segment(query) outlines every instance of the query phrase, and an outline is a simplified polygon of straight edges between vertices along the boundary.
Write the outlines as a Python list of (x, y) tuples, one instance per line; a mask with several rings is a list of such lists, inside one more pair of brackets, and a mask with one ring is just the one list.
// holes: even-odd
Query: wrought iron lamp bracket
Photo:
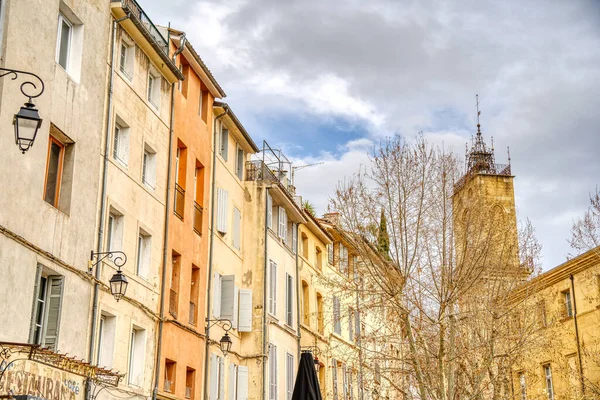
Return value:
[(306, 352), (312, 353), (314, 356), (318, 356), (321, 354), (321, 350), (319, 347), (315, 346), (302, 346), (301, 348), (301, 352), (305, 353)]
[[(116, 251), (102, 252), (94, 253), (92, 250), (90, 256), (90, 261), (88, 269), (88, 273), (91, 273), (94, 267), (96, 267), (99, 263), (105, 259), (112, 260), (116, 267), (120, 270), (120, 268), (124, 266), (127, 261), (127, 257), (125, 253), (121, 251)], [(94, 263), (94, 256), (96, 260)]]
[(227, 332), (232, 329), (232, 323), (230, 320), (226, 319), (206, 319), (207, 324), (208, 322), (208, 326), (207, 328), (209, 329), (215, 325), (218, 324), (222, 324), (221, 327)]
[(31, 99), (39, 97), (43, 93), (45, 88), (44, 83), (41, 78), (37, 75), (33, 73), (14, 69), (0, 68), (0, 79), (10, 74), (12, 80), (16, 80), (20, 74), (28, 75), (33, 77), (40, 82), (40, 86), (38, 88), (37, 84), (32, 81), (28, 80), (24, 81), (20, 86), (20, 89), (23, 95), (29, 99), (28, 103), (31, 103)]

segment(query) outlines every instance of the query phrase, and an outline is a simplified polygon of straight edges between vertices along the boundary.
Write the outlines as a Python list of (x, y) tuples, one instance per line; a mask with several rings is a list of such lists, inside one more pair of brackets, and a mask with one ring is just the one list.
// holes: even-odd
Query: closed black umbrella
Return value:
[(302, 352), (300, 362), (292, 396), (292, 400), (322, 400), (319, 384), (313, 358), (312, 353), (308, 352)]

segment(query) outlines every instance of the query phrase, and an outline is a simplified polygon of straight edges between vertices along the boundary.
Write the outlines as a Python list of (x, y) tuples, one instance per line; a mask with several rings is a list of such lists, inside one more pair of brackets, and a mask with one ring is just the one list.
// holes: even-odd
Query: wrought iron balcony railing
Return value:
[(187, 399), (191, 399), (192, 393), (192, 388), (186, 386), (185, 391), (185, 398)]
[(146, 30), (159, 47), (160, 47), (164, 54), (168, 56), (168, 44), (166, 39), (162, 35), (154, 24), (148, 16), (139, 5), (136, 0), (111, 0), (111, 2), (120, 2), (123, 9), (130, 12), (132, 16), (137, 19)]
[(183, 188), (176, 183), (175, 186), (174, 210), (175, 215), (181, 219), (183, 220), (184, 213), (184, 209), (185, 191)]
[(195, 232), (199, 235), (202, 235), (202, 231), (203, 207), (201, 206), (196, 202), (194, 202), (194, 224), (193, 228)]

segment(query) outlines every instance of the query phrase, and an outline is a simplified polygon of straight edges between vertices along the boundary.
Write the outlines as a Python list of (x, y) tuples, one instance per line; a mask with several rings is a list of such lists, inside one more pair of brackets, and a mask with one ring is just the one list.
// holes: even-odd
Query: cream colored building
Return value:
[[(23, 82), (31, 81), (40, 89), (40, 81), (21, 73), (14, 81), (9, 74), (0, 81), (0, 146), (3, 150), (3, 160), (0, 172), (0, 304), (0, 341), (40, 344), (57, 352), (68, 353), (80, 359), (88, 357), (92, 278), (87, 272), (90, 252), (96, 249), (97, 200), (99, 188), (100, 165), (97, 152), (102, 142), (106, 85), (105, 57), (108, 51), (109, 7), (98, 7), (90, 2), (81, 0), (50, 1), (46, 0), (7, 0), (0, 3), (1, 67), (29, 71), (40, 76), (46, 86), (43, 94), (33, 100), (43, 120), (33, 146), (23, 155), (16, 145), (12, 123), (14, 115), (27, 99), (18, 89)], [(34, 96), (37, 89), (25, 85), (24, 90)]]

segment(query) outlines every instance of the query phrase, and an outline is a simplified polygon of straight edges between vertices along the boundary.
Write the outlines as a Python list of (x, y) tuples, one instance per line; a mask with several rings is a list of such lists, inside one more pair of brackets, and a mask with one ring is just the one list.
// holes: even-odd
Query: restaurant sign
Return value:
[(4, 371), (0, 385), (0, 395), (25, 395), (42, 398), (49, 400), (83, 400), (85, 396), (85, 388), (84, 377), (53, 367), (34, 361), (26, 359), (14, 360), (7, 360), (0, 357), (0, 371)]

